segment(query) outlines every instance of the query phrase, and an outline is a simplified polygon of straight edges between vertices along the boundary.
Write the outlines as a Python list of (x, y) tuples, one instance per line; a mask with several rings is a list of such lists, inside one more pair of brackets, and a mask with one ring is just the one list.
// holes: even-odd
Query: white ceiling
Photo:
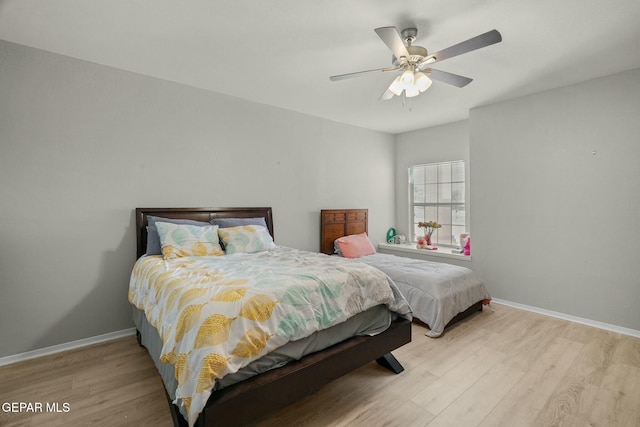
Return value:
[[(216, 0), (0, 0), (0, 39), (98, 63), (357, 126), (394, 134), (466, 118), (470, 108), (640, 67), (640, 0), (421, 0), (403, 1), (375, 0), (242, 0), (228, 1)], [(388, 66), (392, 55), (373, 30), (381, 26), (418, 27), (418, 37), (415, 43), (435, 52), (495, 28), (502, 33), (503, 42), (435, 64), (434, 68), (474, 78), (471, 84), (461, 89), (438, 82), (405, 106), (399, 97), (386, 102), (378, 100), (395, 75), (377, 72), (354, 79), (330, 82), (328, 76)]]

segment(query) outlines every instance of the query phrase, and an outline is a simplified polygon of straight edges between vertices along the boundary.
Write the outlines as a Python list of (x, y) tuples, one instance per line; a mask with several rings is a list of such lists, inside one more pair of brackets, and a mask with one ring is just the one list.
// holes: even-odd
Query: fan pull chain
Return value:
[(407, 105), (408, 103), (409, 112), (413, 111), (412, 110), (412, 100), (410, 97), (407, 102), (407, 98), (404, 91), (402, 93), (402, 105), (404, 109)]

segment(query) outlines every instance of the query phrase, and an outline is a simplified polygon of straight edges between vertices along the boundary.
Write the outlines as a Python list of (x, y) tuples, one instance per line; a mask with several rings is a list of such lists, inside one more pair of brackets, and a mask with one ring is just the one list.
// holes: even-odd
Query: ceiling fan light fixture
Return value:
[(432, 80), (425, 74), (421, 72), (417, 72), (414, 77), (414, 83), (417, 88), (418, 88), (419, 92), (423, 92), (427, 90), (431, 85), (432, 84)]

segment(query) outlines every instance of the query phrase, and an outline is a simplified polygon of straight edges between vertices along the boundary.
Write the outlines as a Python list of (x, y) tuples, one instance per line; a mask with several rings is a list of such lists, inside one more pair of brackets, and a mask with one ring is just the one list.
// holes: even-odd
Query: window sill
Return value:
[(442, 258), (446, 258), (464, 261), (471, 261), (471, 256), (466, 256), (463, 254), (452, 253), (450, 252), (452, 248), (446, 247), (438, 247), (438, 250), (417, 249), (415, 244), (393, 244), (378, 242), (378, 248), (386, 251), (417, 254)]

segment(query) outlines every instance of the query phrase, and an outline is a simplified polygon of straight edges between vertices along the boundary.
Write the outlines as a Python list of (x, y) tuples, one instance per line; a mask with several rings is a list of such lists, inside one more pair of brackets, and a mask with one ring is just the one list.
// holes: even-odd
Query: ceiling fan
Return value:
[(412, 45), (416, 38), (417, 28), (405, 28), (400, 34), (395, 26), (378, 28), (374, 30), (393, 54), (391, 67), (381, 68), (331, 76), (330, 81), (337, 81), (350, 78), (373, 72), (385, 72), (402, 71), (401, 75), (397, 76), (379, 99), (384, 100), (390, 99), (395, 95), (400, 96), (404, 91), (405, 97), (413, 97), (429, 88), (433, 79), (461, 88), (470, 83), (472, 79), (470, 78), (430, 68), (428, 65), (453, 57), (497, 43), (502, 40), (501, 34), (495, 29), (439, 51), (430, 55), (424, 47)]

